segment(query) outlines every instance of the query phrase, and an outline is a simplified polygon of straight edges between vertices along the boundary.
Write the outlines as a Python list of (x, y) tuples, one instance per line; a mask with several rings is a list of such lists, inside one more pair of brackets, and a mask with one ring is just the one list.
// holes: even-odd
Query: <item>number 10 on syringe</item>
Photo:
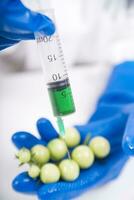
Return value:
[(35, 34), (40, 51), (42, 63), (44, 70), (47, 82), (48, 90), (53, 110), (55, 116), (64, 116), (72, 113), (75, 112), (75, 108), (71, 89), (67, 72), (66, 66), (62, 49), (59, 37), (57, 30), (56, 30), (54, 34), (51, 36), (46, 36), (39, 32)]

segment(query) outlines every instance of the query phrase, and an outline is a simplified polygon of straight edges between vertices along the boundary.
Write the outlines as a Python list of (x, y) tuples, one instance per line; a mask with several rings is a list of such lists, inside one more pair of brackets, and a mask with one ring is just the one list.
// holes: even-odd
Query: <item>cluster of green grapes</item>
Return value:
[[(78, 178), (80, 173), (80, 169), (86, 169), (92, 166), (95, 160), (95, 157), (99, 159), (105, 158), (110, 152), (110, 145), (108, 140), (102, 136), (98, 136), (84, 141), (87, 141), (83, 144), (79, 145), (81, 138), (79, 132), (74, 128), (70, 128), (66, 130), (64, 137), (51, 140), (48, 144), (47, 147), (42, 145), (36, 145), (30, 150), (24, 148), (20, 149), (16, 156), (18, 158), (21, 165), (27, 163), (29, 164), (28, 174), (32, 179), (39, 178), (41, 182), (46, 183), (53, 183), (59, 181), (61, 177), (61, 179), (67, 181), (73, 181)], [(69, 152), (68, 148), (71, 148), (71, 153)], [(65, 157), (68, 155), (67, 159)]]

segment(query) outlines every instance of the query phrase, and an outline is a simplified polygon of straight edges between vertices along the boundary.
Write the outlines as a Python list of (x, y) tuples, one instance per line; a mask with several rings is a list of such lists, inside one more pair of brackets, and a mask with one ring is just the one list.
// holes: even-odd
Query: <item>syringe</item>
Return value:
[[(75, 107), (71, 89), (68, 75), (63, 53), (59, 36), (57, 30), (57, 26), (55, 32), (52, 36), (48, 36), (44, 35), (40, 32), (35, 33), (35, 35), (40, 52), (42, 63), (43, 69), (44, 69), (47, 82), (48, 91), (53, 111), (55, 117), (56, 115), (57, 119), (57, 122), (59, 129), (60, 134), (63, 135), (65, 131), (64, 129), (64, 125), (61, 117), (64, 116), (68, 115), (74, 112), (75, 112)], [(54, 10), (50, 9), (43, 13), (48, 13), (49, 17), (55, 22)]]

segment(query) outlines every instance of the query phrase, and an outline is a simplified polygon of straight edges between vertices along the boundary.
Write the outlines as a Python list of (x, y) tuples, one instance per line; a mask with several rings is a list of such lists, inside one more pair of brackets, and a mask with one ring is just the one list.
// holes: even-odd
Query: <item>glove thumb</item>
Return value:
[(122, 146), (124, 150), (127, 155), (134, 156), (134, 114), (131, 114), (128, 119), (128, 120), (125, 131), (123, 138)]

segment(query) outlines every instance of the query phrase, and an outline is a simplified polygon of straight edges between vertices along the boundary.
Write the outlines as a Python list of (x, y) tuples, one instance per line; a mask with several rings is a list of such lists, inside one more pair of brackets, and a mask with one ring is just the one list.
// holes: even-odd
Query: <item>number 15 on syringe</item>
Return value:
[[(53, 110), (54, 115), (57, 116), (64, 116), (72, 113), (75, 112), (75, 107), (72, 95), (72, 93), (70, 85), (65, 62), (63, 53), (59, 37), (57, 30), (56, 30), (54, 34), (51, 36), (46, 36), (39, 32), (35, 34), (36, 39), (40, 50), (41, 60), (42, 60), (42, 64), (45, 74), (46, 77), (48, 90)], [(50, 15), (49, 16), (55, 21), (54, 13), (53, 9), (49, 11)]]

